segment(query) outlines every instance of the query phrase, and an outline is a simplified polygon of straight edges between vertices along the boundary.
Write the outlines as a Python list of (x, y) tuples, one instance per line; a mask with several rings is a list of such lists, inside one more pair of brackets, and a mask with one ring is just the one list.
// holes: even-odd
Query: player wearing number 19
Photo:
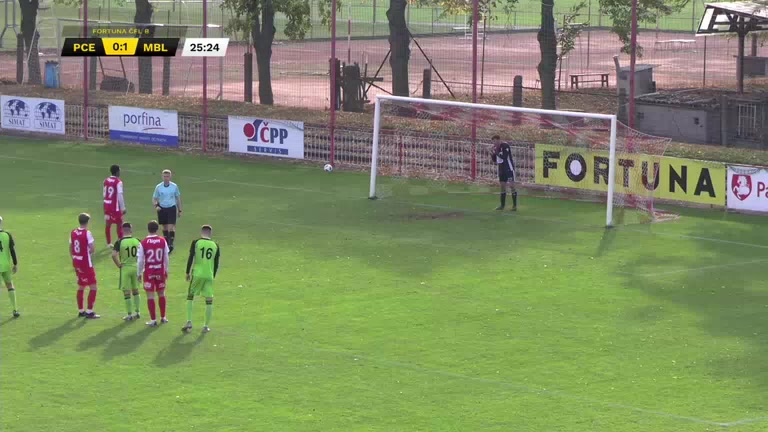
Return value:
[(182, 329), (184, 333), (192, 329), (192, 317), (194, 296), (203, 295), (206, 300), (206, 308), (204, 325), (201, 331), (208, 332), (213, 309), (213, 283), (218, 271), (220, 256), (220, 249), (218, 244), (212, 240), (212, 226), (204, 225), (201, 229), (201, 238), (192, 242), (186, 269), (186, 278), (190, 283), (187, 301), (187, 322)]
[(12, 235), (4, 230), (2, 224), (4, 219), (0, 216), (0, 278), (5, 282), (13, 310), (13, 318), (21, 317), (17, 306), (15, 288), (12, 279), (12, 274), (16, 273), (18, 264), (15, 249), (15, 244)]
[(121, 229), (126, 235), (116, 242), (114, 248), (112, 255), (113, 261), (120, 270), (120, 277), (119, 288), (124, 294), (125, 305), (127, 314), (123, 319), (129, 321), (140, 318), (140, 309), (139, 279), (137, 276), (137, 259), (138, 253), (141, 243), (139, 239), (132, 237), (132, 225), (129, 223), (123, 223)]

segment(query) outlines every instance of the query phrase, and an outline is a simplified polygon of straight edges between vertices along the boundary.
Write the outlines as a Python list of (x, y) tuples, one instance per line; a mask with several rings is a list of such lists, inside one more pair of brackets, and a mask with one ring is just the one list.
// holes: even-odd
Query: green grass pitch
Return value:
[[(397, 195), (375, 201), (367, 200), (368, 174), (348, 172), (324, 173), (320, 166), (218, 159), (135, 148), (4, 138), (0, 147), (0, 212), (17, 242), (21, 268), (15, 278), (22, 317), (13, 321), (6, 296), (0, 297), (0, 430), (17, 431), (425, 431), (764, 431), (768, 426), (768, 288), (765, 283), (768, 244), (764, 218), (680, 209), (680, 220), (653, 225), (629, 224), (605, 231), (602, 205), (522, 197), (519, 214), (496, 214), (494, 197), (465, 194)], [(174, 169), (185, 203), (185, 217), (179, 221), (178, 254), (172, 257), (168, 324), (156, 329), (122, 321), (123, 299), (104, 243), (100, 185), (112, 163), (123, 166), (129, 220), (141, 228), (153, 215), (150, 196), (162, 168)], [(184, 251), (202, 223), (212, 223), (223, 254), (211, 334), (198, 333), (204, 306), (196, 303), (197, 329), (187, 336), (179, 332), (185, 318)], [(67, 249), (68, 234), (82, 210), (94, 215), (101, 320), (88, 322), (75, 318), (75, 282)]]

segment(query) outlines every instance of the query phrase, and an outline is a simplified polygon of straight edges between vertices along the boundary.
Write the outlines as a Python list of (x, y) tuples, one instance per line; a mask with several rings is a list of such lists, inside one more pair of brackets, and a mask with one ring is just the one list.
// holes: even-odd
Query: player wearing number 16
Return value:
[[(78, 316), (90, 319), (97, 319), (101, 317), (93, 312), (93, 308), (95, 303), (97, 291), (97, 286), (96, 275), (92, 259), (92, 254), (94, 251), (94, 239), (92, 233), (87, 229), (91, 218), (87, 213), (81, 213), (78, 217), (79, 227), (71, 232), (69, 243), (70, 253), (77, 279), (78, 287), (77, 296)], [(87, 302), (87, 309), (84, 309), (84, 291), (86, 287), (89, 288), (89, 292)]]
[(148, 222), (148, 236), (140, 243), (138, 251), (138, 277), (143, 277), (144, 287), (147, 297), (147, 302), (150, 318), (146, 325), (153, 327), (157, 326), (155, 303), (155, 294), (157, 294), (162, 323), (167, 323), (165, 291), (169, 265), (169, 248), (166, 239), (158, 236), (159, 224), (155, 220)]
[(183, 333), (192, 330), (192, 317), (194, 296), (205, 296), (206, 304), (205, 320), (202, 332), (209, 332), (213, 308), (213, 283), (219, 269), (220, 250), (219, 246), (212, 238), (212, 226), (204, 225), (201, 229), (201, 238), (192, 242), (186, 269), (186, 278), (190, 283), (187, 301), (187, 322), (182, 329)]
[(129, 321), (140, 318), (140, 305), (139, 280), (137, 273), (138, 252), (141, 245), (140, 240), (132, 236), (132, 225), (129, 223), (125, 223), (121, 226), (125, 236), (121, 238), (115, 244), (112, 256), (113, 261), (120, 270), (120, 276), (119, 289), (123, 292), (127, 315), (122, 319)]

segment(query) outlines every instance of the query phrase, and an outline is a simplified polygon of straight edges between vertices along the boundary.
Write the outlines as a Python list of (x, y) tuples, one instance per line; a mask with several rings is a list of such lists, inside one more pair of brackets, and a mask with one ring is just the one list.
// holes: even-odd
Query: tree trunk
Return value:
[(36, 31), (36, 20), (39, 4), (39, 0), (19, 0), (22, 18), (20, 26), (24, 44), (25, 55), (28, 59), (28, 83), (38, 85), (42, 83), (42, 80), (38, 48), (39, 35)]
[(541, 20), (542, 24), (537, 36), (540, 48), (541, 59), (538, 68), (540, 79), (542, 98), (542, 109), (556, 109), (555, 84), (557, 61), (557, 39), (554, 26), (554, 17), (553, 12), (554, 4), (554, 0), (542, 0), (541, 7)]
[[(153, 94), (153, 78), (152, 57), (138, 57), (139, 83), (138, 88), (139, 94)], [(152, 22), (153, 7), (149, 0), (135, 0), (135, 9), (134, 23), (139, 24), (147, 24)], [(155, 26), (148, 26), (149, 33), (141, 35), (143, 37), (153, 37), (155, 32)], [(140, 28), (145, 28), (140, 26)]]
[(256, 15), (253, 23), (252, 32), (252, 37), (256, 58), (258, 78), (259, 103), (265, 105), (274, 105), (274, 98), (271, 81), (271, 64), (272, 46), (276, 30), (274, 23), (274, 17), (275, 11), (271, 0), (265, 0), (263, 8), (260, 15)]
[(407, 0), (390, 0), (390, 6), (386, 14), (388, 19), (390, 31), (389, 40), (391, 52), (390, 60), (390, 64), (392, 71), (392, 93), (397, 96), (409, 96), (409, 82), (408, 67), (410, 56), (410, 35), (407, 25), (405, 15), (407, 4)]

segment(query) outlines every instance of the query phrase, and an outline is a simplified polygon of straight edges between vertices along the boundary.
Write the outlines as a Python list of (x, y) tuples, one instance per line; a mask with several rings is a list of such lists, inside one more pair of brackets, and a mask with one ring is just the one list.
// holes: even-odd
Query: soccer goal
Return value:
[(655, 220), (654, 193), (658, 187), (661, 158), (670, 139), (643, 134), (624, 125), (613, 115), (566, 111), (547, 110), (379, 95), (375, 101), (369, 198), (401, 198), (403, 193), (426, 197), (437, 189), (450, 193), (481, 194), (500, 193), (496, 161), (491, 151), (498, 140), (510, 145), (515, 163), (515, 186), (530, 196), (562, 198), (605, 203), (605, 220), (607, 227), (617, 224), (615, 209), (633, 209), (644, 218), (643, 222)]

